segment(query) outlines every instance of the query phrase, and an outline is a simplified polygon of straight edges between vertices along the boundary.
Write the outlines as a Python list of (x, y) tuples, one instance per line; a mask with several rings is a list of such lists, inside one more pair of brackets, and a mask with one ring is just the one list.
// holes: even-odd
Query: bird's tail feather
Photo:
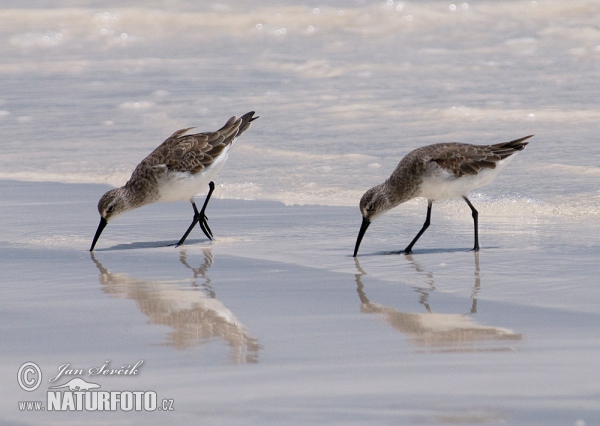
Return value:
[(259, 116), (254, 117), (255, 111), (251, 111), (240, 117), (242, 121), (239, 128), (237, 136), (240, 136), (243, 132), (249, 128), (251, 122), (259, 118)]
[(503, 159), (510, 156), (518, 151), (522, 151), (527, 146), (528, 142), (525, 141), (535, 135), (529, 135), (512, 141), (495, 144), (491, 146), (492, 151)]

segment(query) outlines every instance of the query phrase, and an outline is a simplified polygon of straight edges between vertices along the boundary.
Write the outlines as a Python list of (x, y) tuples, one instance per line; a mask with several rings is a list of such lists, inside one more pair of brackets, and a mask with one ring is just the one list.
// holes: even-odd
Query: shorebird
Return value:
[[(194, 211), (194, 216), (191, 224), (176, 246), (183, 244), (188, 235), (197, 223), (208, 238), (212, 240), (213, 236), (207, 222), (205, 211), (214, 189), (213, 179), (223, 166), (228, 156), (228, 152), (236, 138), (249, 128), (250, 123), (260, 117), (254, 117), (254, 110), (239, 118), (232, 116), (222, 128), (217, 131), (185, 135), (193, 127), (179, 130), (174, 133), (145, 158), (134, 170), (128, 182), (122, 187), (113, 189), (105, 193), (99, 200), (98, 207), (101, 219), (89, 251), (94, 251), (95, 245), (108, 221), (126, 212), (154, 202), (179, 201), (190, 201)], [(199, 212), (193, 198), (208, 184), (209, 188), (203, 207)]]
[(433, 201), (442, 199), (463, 198), (471, 209), (474, 222), (475, 251), (479, 251), (478, 230), (478, 212), (467, 197), (468, 192), (491, 182), (517, 151), (523, 151), (528, 142), (524, 142), (534, 135), (530, 135), (513, 141), (489, 145), (476, 145), (460, 143), (443, 143), (430, 145), (413, 150), (402, 159), (392, 174), (385, 182), (366, 191), (360, 201), (360, 209), (363, 217), (353, 254), (356, 258), (362, 238), (372, 221), (387, 211), (413, 198), (423, 197), (428, 200), (426, 220), (418, 234), (404, 250), (396, 253), (410, 254), (414, 245), (429, 226)]

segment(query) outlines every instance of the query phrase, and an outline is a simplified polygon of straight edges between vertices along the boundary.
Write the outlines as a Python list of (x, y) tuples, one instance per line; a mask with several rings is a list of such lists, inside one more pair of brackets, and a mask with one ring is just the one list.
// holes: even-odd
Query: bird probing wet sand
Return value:
[[(232, 116), (223, 127), (216, 131), (186, 135), (185, 133), (193, 128), (182, 129), (175, 132), (142, 161), (134, 170), (129, 180), (124, 186), (110, 190), (101, 197), (98, 208), (101, 218), (90, 249), (93, 250), (102, 232), (110, 220), (126, 212), (154, 202), (161, 202), (186, 200), (191, 202), (194, 212), (192, 223), (176, 245), (182, 245), (197, 222), (207, 238), (212, 240), (213, 236), (207, 222), (205, 211), (214, 189), (213, 179), (222, 168), (228, 156), (228, 152), (237, 137), (249, 128), (251, 122), (257, 119), (252, 111), (239, 118)], [(203, 190), (207, 184), (210, 188), (202, 208), (199, 212), (194, 201), (194, 196)]]
[(478, 226), (478, 213), (467, 197), (468, 192), (491, 182), (501, 170), (516, 153), (523, 150), (529, 142), (524, 142), (534, 135), (530, 135), (513, 141), (489, 145), (477, 145), (458, 143), (444, 143), (429, 145), (413, 150), (402, 159), (390, 177), (385, 182), (366, 191), (360, 201), (360, 208), (363, 218), (356, 242), (353, 256), (356, 257), (364, 234), (372, 221), (387, 211), (413, 198), (423, 197), (428, 200), (426, 220), (422, 228), (411, 242), (401, 253), (409, 254), (417, 241), (429, 226), (433, 201), (442, 199), (463, 198), (470, 208), (474, 222), (474, 233), (475, 241), (473, 250), (479, 251)]

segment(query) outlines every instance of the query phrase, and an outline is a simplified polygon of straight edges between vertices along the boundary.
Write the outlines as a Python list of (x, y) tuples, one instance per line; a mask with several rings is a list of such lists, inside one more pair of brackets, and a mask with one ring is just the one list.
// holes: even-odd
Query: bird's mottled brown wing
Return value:
[(508, 157), (516, 152), (524, 149), (528, 142), (524, 141), (534, 135), (531, 135), (526, 137), (507, 142), (491, 145), (477, 145), (454, 143), (448, 143), (432, 145), (429, 152), (430, 161), (434, 161), (440, 166), (453, 173), (456, 177), (460, 177), (464, 175), (476, 175), (481, 169), (486, 168), (495, 169), (496, 163)]
[(253, 117), (254, 112), (250, 112), (239, 118), (232, 116), (223, 127), (217, 131), (185, 135), (185, 133), (193, 128), (182, 129), (175, 132), (143, 160), (133, 173), (132, 178), (139, 174), (152, 168), (157, 169), (163, 168), (165, 172), (171, 171), (184, 172), (195, 174), (200, 172), (210, 165), (236, 137), (249, 127), (249, 123), (259, 117)]
[(465, 175), (475, 175), (483, 168), (496, 168), (496, 162), (502, 159), (486, 146), (478, 146), (466, 144), (450, 143), (433, 145), (432, 150), (429, 154), (432, 161), (437, 163), (438, 165), (452, 173), (458, 177)]

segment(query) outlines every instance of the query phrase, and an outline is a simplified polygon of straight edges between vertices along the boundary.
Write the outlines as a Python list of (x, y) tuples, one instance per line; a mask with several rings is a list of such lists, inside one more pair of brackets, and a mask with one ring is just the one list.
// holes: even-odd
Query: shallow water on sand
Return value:
[[(108, 226), (93, 254), (86, 252), (96, 225), (93, 202), (106, 186), (3, 181), (0, 188), (4, 221), (0, 266), (3, 271), (2, 376), (11, 378), (25, 361), (37, 362), (45, 378), (39, 389), (27, 394), (12, 380), (2, 390), (2, 423), (57, 424), (69, 421), (137, 423), (162, 424), (167, 421), (239, 424), (358, 423), (444, 424), (448, 423), (593, 424), (599, 419), (597, 357), (600, 348), (597, 273), (598, 248), (557, 239), (570, 228), (526, 223), (528, 232), (519, 232), (515, 224), (495, 222), (483, 228), (481, 253), (470, 253), (471, 229), (468, 220), (458, 226), (441, 212), (411, 256), (387, 254), (408, 240), (422, 218), (417, 215), (395, 216), (394, 234), (374, 226), (357, 261), (351, 255), (358, 220), (355, 209), (346, 207), (286, 206), (277, 202), (213, 200), (208, 215), (217, 239), (211, 243), (196, 229), (184, 247), (169, 247), (187, 227), (191, 210), (186, 203), (159, 204), (135, 211)], [(139, 375), (128, 377), (83, 377), (107, 390), (153, 389), (160, 398), (175, 400), (175, 411), (146, 413), (19, 412), (17, 401), (45, 401), (50, 380), (65, 363), (85, 371), (109, 361), (115, 365), (129, 365), (144, 360)]]
[[(131, 2), (53, 1), (6, 2), (0, 13), (0, 202), (1, 374), (0, 424), (133, 423), (280, 424), (316, 423), (447, 424), (600, 424), (598, 368), (600, 191), (599, 133), (600, 5), (592, 1), (374, 2), (296, 2), (268, 0), (257, 6), (244, 2)], [(240, 139), (220, 175), (208, 215), (217, 240), (209, 243), (197, 229), (183, 248), (171, 248), (192, 220), (188, 203), (152, 205), (124, 215), (106, 228), (93, 255), (87, 252), (98, 220), (96, 202), (109, 185), (122, 185), (138, 162), (176, 129), (194, 126), (209, 131), (252, 109), (261, 117)], [(481, 254), (472, 254), (472, 219), (464, 201), (434, 203), (432, 224), (409, 257), (389, 254), (405, 247), (423, 224), (425, 200), (414, 200), (383, 216), (368, 229), (357, 261), (351, 255), (361, 218), (356, 204), (364, 190), (386, 179), (404, 154), (424, 144), (451, 141), (491, 144), (535, 133), (530, 143), (489, 186), (475, 190), (470, 198), (480, 212)], [(51, 377), (66, 363), (85, 370), (110, 360), (113, 366), (145, 361), (138, 376), (83, 377), (107, 390), (155, 390), (160, 399), (174, 399), (174, 412), (65, 413), (19, 412), (17, 401), (45, 401)], [(38, 363), (44, 375), (41, 388), (28, 394), (13, 377), (26, 361)]]

